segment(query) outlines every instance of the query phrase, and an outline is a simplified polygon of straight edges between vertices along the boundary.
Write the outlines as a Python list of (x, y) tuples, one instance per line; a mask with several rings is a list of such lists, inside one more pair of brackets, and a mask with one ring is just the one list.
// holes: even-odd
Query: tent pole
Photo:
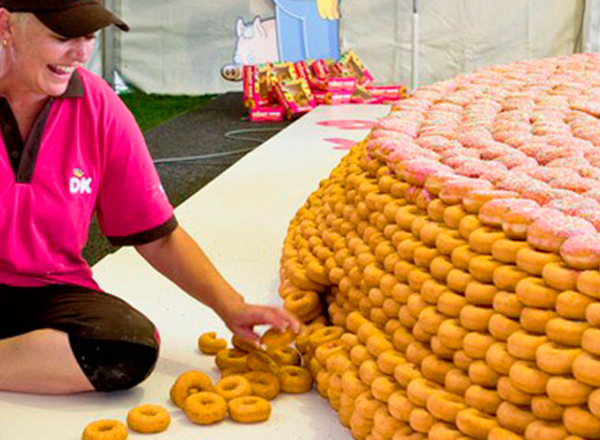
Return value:
[[(115, 30), (114, 26), (106, 26), (101, 32), (101, 45), (102, 67), (102, 76), (110, 85), (114, 90), (115, 84), (115, 72), (116, 68), (115, 53)], [(114, 11), (115, 5), (115, 0), (105, 0), (104, 4), (107, 9)]]
[(414, 91), (418, 87), (419, 83), (419, 52), (418, 54), (419, 46), (419, 27), (418, 4), (418, 0), (413, 0), (412, 30), (412, 65), (411, 90)]

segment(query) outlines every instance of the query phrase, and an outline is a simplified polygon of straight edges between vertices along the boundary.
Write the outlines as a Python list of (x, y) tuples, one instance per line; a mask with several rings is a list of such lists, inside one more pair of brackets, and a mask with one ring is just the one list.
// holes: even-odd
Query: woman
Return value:
[(218, 273), (192, 238), (177, 224), (141, 134), (131, 114), (104, 81), (81, 68), (88, 60), (93, 48), (95, 30), (113, 24), (127, 31), (127, 25), (94, 0), (0, 0), (0, 186), (0, 372), (0, 390), (55, 394), (126, 389), (144, 380), (151, 372), (158, 356), (159, 336), (153, 324), (145, 316), (121, 300), (100, 290), (81, 254), (92, 214), (96, 212), (102, 232), (115, 244), (132, 245), (155, 268), (197, 300), (213, 309), (233, 332), (246, 339), (257, 341), (253, 326), (262, 323), (298, 331), (299, 321), (281, 309), (248, 304)]

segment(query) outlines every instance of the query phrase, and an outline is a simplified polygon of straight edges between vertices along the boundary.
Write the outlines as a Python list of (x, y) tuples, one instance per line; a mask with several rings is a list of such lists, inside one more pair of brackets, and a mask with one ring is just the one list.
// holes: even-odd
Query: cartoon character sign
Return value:
[(265, 18), (258, 16), (251, 22), (247, 24), (241, 17), (236, 21), (235, 30), (236, 43), (234, 52), (233, 63), (225, 66), (221, 69), (222, 75), (225, 79), (236, 81), (242, 79), (242, 66), (277, 61), (290, 61), (295, 62), (309, 58), (327, 58), (338, 59), (340, 55), (339, 34), (339, 0), (273, 0), (275, 11), (275, 17)]

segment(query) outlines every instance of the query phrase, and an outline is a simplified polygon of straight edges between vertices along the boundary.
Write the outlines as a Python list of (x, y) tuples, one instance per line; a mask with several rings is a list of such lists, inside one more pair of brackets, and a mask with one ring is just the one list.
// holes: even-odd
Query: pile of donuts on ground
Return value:
[(553, 440), (600, 439), (600, 166), (600, 56), (589, 53), (489, 67), (478, 72), (417, 89), (411, 97), (395, 105), (364, 140), (354, 146), (292, 219), (283, 248), (280, 291), (285, 307), (308, 323), (305, 339), (316, 335), (321, 345), (301, 345), (318, 388), (356, 439), (431, 440)]

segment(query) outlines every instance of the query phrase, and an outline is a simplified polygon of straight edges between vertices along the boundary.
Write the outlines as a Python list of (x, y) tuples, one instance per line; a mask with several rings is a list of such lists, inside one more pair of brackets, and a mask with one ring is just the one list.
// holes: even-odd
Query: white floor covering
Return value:
[[(262, 439), (351, 439), (349, 431), (341, 426), (335, 412), (316, 391), (298, 396), (282, 394), (273, 401), (271, 418), (265, 423), (254, 425), (236, 424), (228, 420), (209, 427), (194, 425), (169, 401), (169, 388), (179, 374), (191, 369), (199, 369), (209, 373), (215, 381), (218, 377), (213, 357), (200, 354), (195, 345), (200, 333), (212, 330), (229, 339), (231, 334), (211, 311), (188, 297), (153, 270), (130, 248), (124, 248), (99, 262), (94, 268), (96, 278), (104, 289), (120, 296), (145, 313), (159, 328), (162, 338), (161, 357), (153, 374), (144, 383), (129, 391), (108, 394), (96, 393), (59, 397), (0, 393), (0, 440), (78, 440), (86, 423), (102, 418), (113, 418), (124, 421), (128, 410), (142, 403), (156, 403), (164, 406), (171, 412), (172, 422), (167, 432), (151, 435), (130, 433), (129, 439), (153, 438), (160, 440), (217, 440), (237, 438)], [(365, 138), (369, 126), (361, 121), (373, 121), (389, 112), (389, 106), (349, 106), (320, 107), (296, 122), (246, 156), (178, 208), (176, 214), (180, 223), (199, 243), (225, 277), (251, 302), (265, 304), (282, 304), (277, 292), (280, 252), (289, 221), (322, 179), (326, 178), (346, 151), (338, 148), (346, 140), (356, 141)], [(342, 129), (333, 121), (359, 121)]]

